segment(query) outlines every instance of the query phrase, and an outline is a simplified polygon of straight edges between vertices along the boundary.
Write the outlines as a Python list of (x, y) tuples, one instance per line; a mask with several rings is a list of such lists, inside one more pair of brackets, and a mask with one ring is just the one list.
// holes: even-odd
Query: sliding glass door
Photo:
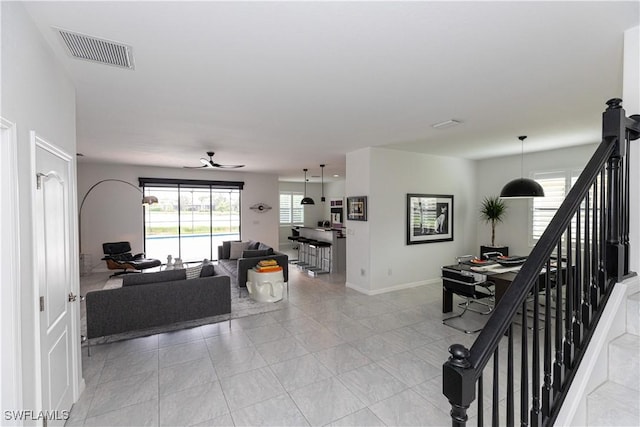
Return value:
[(150, 183), (144, 185), (144, 194), (158, 197), (158, 203), (146, 207), (144, 220), (145, 234), (145, 251), (147, 257), (165, 260), (169, 254), (174, 258), (180, 257), (184, 261), (200, 261), (205, 258), (217, 260), (217, 248), (224, 240), (240, 240), (240, 188), (218, 188), (212, 185), (189, 183), (170, 185), (165, 184), (155, 185)]

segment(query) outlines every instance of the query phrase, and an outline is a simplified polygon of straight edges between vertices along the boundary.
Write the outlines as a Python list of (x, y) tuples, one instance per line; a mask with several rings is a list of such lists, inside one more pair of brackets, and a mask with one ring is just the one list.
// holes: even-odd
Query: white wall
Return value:
[[(2, 68), (1, 78), (2, 98), (0, 116), (16, 124), (18, 145), (18, 171), (20, 226), (19, 232), (20, 246), (19, 262), (21, 275), (19, 287), (21, 295), (21, 315), (23, 408), (37, 410), (41, 407), (38, 394), (36, 360), (39, 356), (36, 347), (37, 326), (36, 299), (33, 288), (34, 278), (33, 269), (34, 249), (32, 237), (31, 162), (29, 131), (34, 130), (42, 137), (72, 155), (76, 152), (75, 90), (64, 70), (58, 62), (20, 2), (1, 2), (2, 13), (1, 24), (2, 38), (1, 42)], [(77, 271), (72, 271), (72, 288), (75, 294), (79, 292)], [(74, 227), (71, 231), (72, 253), (77, 254), (76, 232)], [(71, 194), (72, 202), (75, 203), (75, 194)], [(74, 399), (78, 397), (76, 385)], [(78, 360), (80, 350), (74, 357)], [(75, 319), (79, 323), (79, 312)]]
[[(260, 241), (278, 248), (278, 208), (279, 204), (277, 176), (273, 175), (236, 172), (187, 170), (179, 168), (167, 168), (82, 162), (78, 166), (78, 199), (81, 200), (91, 186), (103, 179), (120, 179), (131, 183), (138, 187), (138, 177), (244, 181), (245, 185), (241, 193), (241, 239)], [(119, 182), (105, 182), (96, 187), (87, 197), (82, 212), (82, 252), (88, 254), (92, 260), (92, 265), (96, 267), (105, 264), (100, 260), (103, 256), (102, 243), (112, 241), (130, 241), (134, 254), (143, 250), (143, 225), (141, 199), (141, 194), (131, 187)], [(255, 212), (249, 208), (259, 202), (269, 205), (272, 209), (262, 213)]]
[[(369, 294), (425, 284), (440, 286), (440, 266), (455, 262), (455, 256), (468, 253), (476, 245), (476, 228), (473, 207), (475, 199), (473, 184), (475, 176), (475, 163), (468, 160), (376, 148), (368, 148), (347, 154), (347, 171), (346, 196), (368, 196), (368, 218), (367, 222), (347, 221), (347, 286)], [(452, 194), (454, 198), (454, 241), (412, 245), (406, 245), (406, 198), (408, 193), (439, 194)]]
[[(370, 246), (371, 236), (370, 221), (349, 221), (345, 219), (344, 224), (346, 228), (346, 285), (365, 293), (369, 293), (371, 285), (370, 270), (371, 250)], [(369, 206), (371, 201), (370, 194), (370, 179), (371, 147), (348, 153), (346, 157), (346, 172), (345, 197), (360, 196), (367, 196)], [(369, 215), (371, 211), (369, 207)]]
[[(626, 31), (624, 37), (623, 93), (623, 103), (627, 116), (640, 114), (640, 27), (636, 27)], [(630, 199), (630, 240), (631, 244), (630, 253), (630, 267), (632, 271), (640, 272), (640, 221), (636, 220), (640, 217), (640, 150), (639, 141), (637, 140), (631, 143), (630, 158), (630, 180), (631, 184)]]
[[(479, 210), (480, 204), (484, 197), (499, 195), (503, 186), (512, 179), (518, 178), (521, 174), (521, 156), (517, 155), (477, 161), (477, 174), (474, 179), (476, 199), (474, 210), (474, 220), (478, 221), (476, 243), (471, 254), (479, 254), (479, 246), (490, 244), (491, 226), (480, 220)], [(529, 221), (532, 204), (531, 199), (504, 199), (507, 206), (505, 221), (496, 225), (496, 246), (508, 245), (510, 255), (528, 255), (532, 248), (529, 241), (530, 226)], [(579, 170), (583, 169), (597, 147), (594, 140), (594, 144), (585, 145), (562, 149), (525, 154), (524, 161), (524, 175), (529, 178), (534, 171)]]

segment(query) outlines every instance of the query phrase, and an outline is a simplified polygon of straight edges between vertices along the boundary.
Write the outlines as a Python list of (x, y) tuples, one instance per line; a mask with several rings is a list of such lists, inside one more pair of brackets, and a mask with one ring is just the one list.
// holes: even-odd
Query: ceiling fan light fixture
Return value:
[(544, 197), (544, 190), (540, 184), (534, 180), (528, 178), (524, 178), (523, 168), (524, 152), (524, 140), (528, 136), (519, 136), (518, 138), (521, 142), (521, 177), (508, 182), (502, 189), (500, 195), (501, 198), (523, 198)]

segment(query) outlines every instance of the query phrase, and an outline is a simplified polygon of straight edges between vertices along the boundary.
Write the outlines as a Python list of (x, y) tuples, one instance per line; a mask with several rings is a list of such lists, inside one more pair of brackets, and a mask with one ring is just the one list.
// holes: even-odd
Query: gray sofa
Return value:
[(123, 286), (119, 288), (94, 291), (86, 293), (87, 339), (154, 327), (230, 313), (231, 307), (230, 278), (224, 275), (218, 275), (213, 265), (203, 267), (200, 277), (186, 279), (186, 270), (171, 270), (159, 272), (131, 274), (123, 277)]
[(218, 247), (218, 263), (216, 266), (216, 271), (229, 276), (232, 284), (236, 285), (240, 288), (246, 288), (247, 276), (247, 271), (257, 265), (261, 260), (272, 259), (276, 261), (283, 269), (284, 282), (288, 282), (288, 256), (280, 252), (274, 251), (273, 248), (263, 243), (254, 241), (243, 242), (246, 247), (238, 257), (238, 253), (232, 255), (232, 244), (237, 242), (227, 241)]

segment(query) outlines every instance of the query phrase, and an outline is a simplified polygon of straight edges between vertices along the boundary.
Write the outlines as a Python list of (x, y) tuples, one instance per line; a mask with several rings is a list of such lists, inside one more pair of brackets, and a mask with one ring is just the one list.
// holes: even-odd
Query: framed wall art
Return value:
[(407, 232), (406, 241), (407, 245), (448, 241), (453, 241), (454, 237), (453, 222), (454, 200), (453, 195), (413, 194), (407, 194)]
[(367, 221), (367, 196), (358, 196), (354, 197), (347, 197), (347, 219), (355, 221)]

